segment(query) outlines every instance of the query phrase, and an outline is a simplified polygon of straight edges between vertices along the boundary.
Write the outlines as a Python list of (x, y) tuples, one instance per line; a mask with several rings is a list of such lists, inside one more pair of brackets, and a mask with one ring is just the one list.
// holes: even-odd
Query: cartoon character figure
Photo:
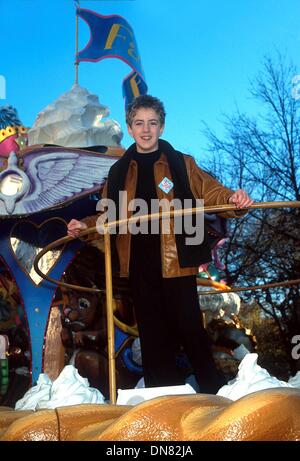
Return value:
[(17, 110), (11, 106), (4, 106), (0, 108), (0, 157), (8, 158), (8, 157), (11, 152), (15, 152), (26, 147), (28, 143), (27, 128), (24, 126), (22, 124), (18, 117)]
[(80, 375), (89, 379), (90, 386), (100, 389), (102, 393), (106, 395), (108, 390), (107, 385), (107, 378), (108, 374), (106, 348), (107, 340), (107, 336), (105, 322), (105, 317), (103, 313), (101, 296), (89, 293), (81, 293), (73, 291), (65, 292), (61, 319), (62, 323), (61, 339), (67, 353), (67, 361), (78, 369)]

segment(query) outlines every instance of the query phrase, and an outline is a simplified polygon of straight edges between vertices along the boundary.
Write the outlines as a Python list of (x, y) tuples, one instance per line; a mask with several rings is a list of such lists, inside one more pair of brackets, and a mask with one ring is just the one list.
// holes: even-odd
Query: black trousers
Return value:
[(144, 377), (146, 387), (175, 385), (184, 384), (183, 379), (180, 375), (176, 363), (176, 355), (181, 345), (188, 358), (192, 367), (201, 392), (215, 394), (225, 382), (224, 378), (217, 369), (212, 356), (211, 343), (203, 324), (197, 293), (196, 276), (192, 276), (164, 279), (161, 275), (161, 269), (152, 267), (150, 271), (146, 259), (143, 266), (139, 265), (131, 265), (130, 276), (130, 282), (135, 312), (140, 338)]

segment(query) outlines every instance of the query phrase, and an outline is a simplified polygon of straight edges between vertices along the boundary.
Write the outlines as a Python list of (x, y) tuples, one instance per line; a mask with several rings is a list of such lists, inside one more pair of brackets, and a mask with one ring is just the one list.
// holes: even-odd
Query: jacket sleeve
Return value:
[[(187, 169), (189, 177), (190, 185), (192, 192), (195, 198), (204, 199), (204, 206), (208, 206), (228, 204), (229, 202), (229, 198), (233, 195), (234, 191), (226, 187), (207, 173), (198, 167), (193, 157), (189, 156), (186, 161), (189, 165)], [(237, 218), (246, 214), (247, 210), (239, 210), (235, 211), (231, 211), (219, 213), (220, 216), (226, 218)]]

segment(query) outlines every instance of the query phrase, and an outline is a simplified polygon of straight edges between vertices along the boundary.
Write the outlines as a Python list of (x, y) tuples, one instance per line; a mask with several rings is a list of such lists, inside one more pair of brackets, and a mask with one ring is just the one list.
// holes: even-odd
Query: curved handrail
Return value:
[[(105, 229), (129, 223), (133, 223), (138, 221), (143, 222), (152, 219), (163, 219), (164, 217), (190, 215), (199, 212), (212, 213), (216, 213), (232, 211), (244, 211), (239, 209), (234, 205), (226, 205), (211, 206), (198, 208), (192, 208), (181, 210), (174, 210), (144, 215), (136, 217), (132, 217), (103, 224), (102, 226), (94, 226), (82, 231), (78, 237), (65, 236), (51, 243), (43, 248), (36, 256), (33, 263), (35, 270), (39, 276), (59, 286), (80, 291), (95, 293), (103, 292), (106, 290), (95, 288), (84, 287), (77, 285), (69, 284), (55, 279), (44, 273), (39, 269), (38, 264), (39, 260), (48, 252), (63, 244), (65, 244), (75, 239), (83, 237), (93, 233), (97, 233), (102, 234), (98, 231), (102, 229), (105, 235)], [(247, 287), (239, 287), (221, 290), (217, 293), (230, 292), (252, 291), (251, 290), (298, 284), (300, 283), (300, 279), (296, 279), (289, 281), (277, 282), (260, 285), (255, 285)], [(300, 208), (300, 201), (281, 202), (259, 202), (255, 203), (245, 210), (285, 208)], [(214, 294), (217, 292), (212, 290), (203, 293), (203, 295)]]

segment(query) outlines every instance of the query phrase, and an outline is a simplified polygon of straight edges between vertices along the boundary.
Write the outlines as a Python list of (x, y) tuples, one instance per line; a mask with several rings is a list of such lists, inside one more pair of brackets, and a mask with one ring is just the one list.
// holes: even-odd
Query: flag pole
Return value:
[(78, 9), (80, 7), (79, 0), (77, 0), (76, 2), (75, 0), (76, 12), (76, 21), (75, 40), (75, 83), (77, 86), (78, 82), (78, 69), (79, 63), (77, 59), (78, 53), (78, 42), (79, 24), (77, 11), (77, 7)]

